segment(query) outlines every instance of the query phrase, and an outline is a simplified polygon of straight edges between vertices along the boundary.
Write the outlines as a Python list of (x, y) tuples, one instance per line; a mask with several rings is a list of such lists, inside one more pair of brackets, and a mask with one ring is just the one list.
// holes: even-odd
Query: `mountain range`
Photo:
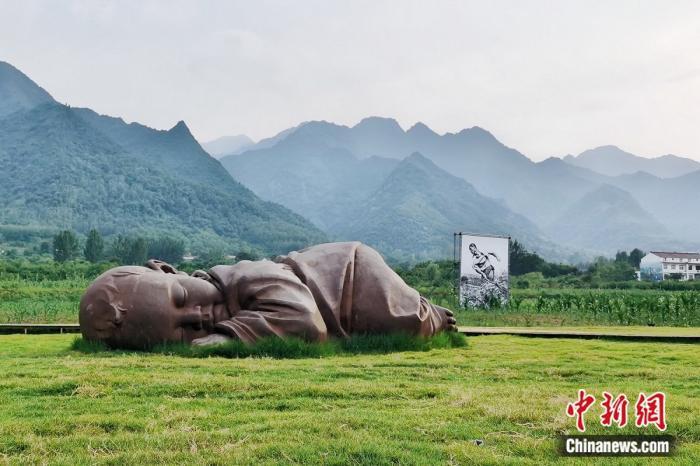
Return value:
[(390, 257), (399, 258), (411, 262), (440, 257), (451, 257), (453, 245), (445, 240), (458, 231), (486, 232), (502, 235), (512, 235), (528, 247), (534, 247), (550, 257), (555, 255), (556, 245), (546, 240), (537, 226), (521, 215), (514, 213), (498, 201), (479, 194), (475, 188), (463, 179), (451, 175), (417, 152), (400, 161), (375, 190), (348, 212), (348, 220), (339, 227), (337, 234), (343, 238), (357, 238), (382, 250)]
[[(637, 170), (637, 165), (625, 169), (626, 159), (619, 161), (625, 174), (607, 173), (600, 166), (583, 167), (571, 160), (588, 161), (591, 156), (552, 158), (536, 163), (518, 151), (504, 145), (486, 130), (476, 127), (440, 135), (421, 122), (404, 131), (393, 118), (368, 117), (351, 127), (324, 121), (304, 122), (239, 154), (222, 157), (221, 162), (231, 175), (265, 199), (280, 203), (308, 218), (334, 238), (362, 238), (392, 255), (403, 257), (438, 251), (424, 242), (413, 244), (409, 231), (399, 235), (405, 247), (389, 241), (398, 234), (392, 225), (434, 223), (437, 237), (445, 241), (445, 224), (456, 230), (499, 234), (503, 229), (483, 220), (496, 204), (500, 209), (495, 217), (508, 219), (507, 232), (549, 258), (573, 261), (630, 248), (698, 248), (699, 217), (688, 214), (697, 210), (700, 195), (690, 187), (700, 176), (700, 170), (692, 170), (694, 161), (673, 156), (663, 157), (652, 163), (656, 174), (677, 174), (672, 170), (691, 171), (681, 176), (665, 178)], [(432, 164), (422, 164), (422, 174), (437, 193), (410, 202), (397, 195), (387, 202), (385, 193), (413, 192), (418, 186), (398, 187), (394, 172), (407, 157), (415, 153)], [(431, 184), (440, 179), (452, 189), (453, 196), (440, 197), (440, 183)], [(445, 208), (446, 204), (457, 205), (466, 198), (475, 209), (462, 205), (460, 209)], [(454, 183), (460, 179), (474, 193), (468, 194)], [(405, 183), (420, 183), (418, 177), (398, 177)], [(529, 229), (516, 222), (515, 218), (529, 220)], [(684, 161), (684, 170), (678, 168), (678, 160)], [(641, 158), (630, 154), (635, 164)], [(435, 211), (443, 211), (440, 221)]]
[(623, 248), (698, 250), (700, 163), (671, 155), (648, 160), (609, 145), (577, 155), (534, 162), (484, 129), (475, 127), (440, 135), (421, 122), (406, 130), (391, 118), (369, 117), (350, 127), (325, 121), (307, 121), (256, 143), (244, 137), (222, 138), (201, 147), (182, 120), (168, 130), (158, 130), (83, 108), (74, 108), (56, 102), (47, 92), (10, 64), (0, 62), (0, 190), (4, 202), (0, 207), (0, 229), (14, 227), (38, 230), (72, 228), (83, 233), (96, 226), (105, 234), (175, 235), (186, 240), (191, 249), (224, 248), (232, 251), (249, 248), (268, 253), (283, 252), (326, 240), (360, 240), (378, 248), (389, 259), (411, 262), (451, 256), (451, 236), (455, 231), (509, 235), (549, 259), (576, 262)]
[(182, 120), (168, 131), (155, 130), (136, 123), (127, 124), (121, 119), (100, 115), (90, 109), (69, 107), (58, 103), (45, 91), (8, 63), (0, 62), (0, 180), (0, 226), (20, 226), (26, 229), (71, 228), (83, 233), (94, 226), (107, 236), (120, 233), (177, 236), (187, 240), (189, 247), (203, 251), (216, 247), (234, 251), (249, 248), (270, 253), (277, 253), (325, 240), (327, 236), (299, 215), (278, 204), (264, 201), (231, 177), (219, 162), (205, 153)]
[[(502, 144), (490, 133), (478, 127), (469, 128), (453, 134), (438, 135), (420, 122), (405, 132), (394, 119), (371, 117), (363, 120), (353, 127), (342, 126), (323, 121), (309, 122), (287, 131), (285, 136), (273, 145), (264, 147), (266, 154), (293, 160), (285, 154), (292, 153), (298, 156), (325, 154), (325, 158), (331, 161), (338, 153), (345, 152), (361, 160), (373, 156), (394, 159), (401, 159), (417, 151), (434, 162), (439, 167), (451, 174), (466, 180), (485, 196), (502, 200), (508, 207), (542, 225), (555, 220), (565, 209), (564, 204), (577, 200), (596, 185), (598, 181), (591, 181), (588, 176), (577, 173), (566, 164), (536, 164), (519, 152)], [(222, 163), (236, 179), (251, 187), (255, 192), (254, 183), (236, 173), (239, 164), (252, 163), (239, 160), (254, 157), (260, 149), (257, 145), (240, 154), (222, 158)], [(286, 169), (292, 169), (283, 163)], [(331, 166), (329, 170), (337, 169)]]
[(700, 162), (691, 159), (669, 154), (653, 158), (647, 158), (638, 156), (625, 151), (615, 146), (609, 145), (585, 151), (577, 156), (568, 155), (563, 159), (568, 163), (580, 167), (586, 168), (601, 174), (612, 177), (639, 172), (645, 172), (660, 178), (671, 178), (685, 175), (700, 170)]

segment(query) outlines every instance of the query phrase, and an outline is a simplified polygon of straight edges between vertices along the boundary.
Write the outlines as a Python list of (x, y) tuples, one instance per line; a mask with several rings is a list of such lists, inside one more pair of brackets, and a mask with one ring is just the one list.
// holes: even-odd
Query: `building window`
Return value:
[(664, 269), (668, 269), (668, 264), (664, 264), (663, 267)]
[(675, 270), (676, 267), (675, 264), (672, 264), (671, 266), (671, 270)]
[(680, 265), (679, 268), (679, 270), (684, 271), (685, 271), (685, 267), (684, 265)]

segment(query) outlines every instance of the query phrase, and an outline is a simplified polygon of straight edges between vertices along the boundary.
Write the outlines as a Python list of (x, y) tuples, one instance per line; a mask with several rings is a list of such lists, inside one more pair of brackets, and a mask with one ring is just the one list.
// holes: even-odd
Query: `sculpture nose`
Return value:
[(116, 306), (113, 307), (114, 313), (114, 317), (113, 322), (115, 326), (119, 326), (122, 324), (123, 320), (123, 314), (126, 313), (126, 310)]
[(181, 318), (181, 323), (186, 325), (190, 325), (197, 329), (201, 329), (203, 324), (203, 317), (200, 306), (196, 306), (195, 308), (186, 310)]

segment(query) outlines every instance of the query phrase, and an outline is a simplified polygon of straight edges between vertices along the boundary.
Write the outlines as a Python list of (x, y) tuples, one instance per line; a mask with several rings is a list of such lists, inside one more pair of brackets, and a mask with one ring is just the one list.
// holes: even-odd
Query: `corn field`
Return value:
[(39, 280), (12, 278), (5, 277), (0, 280), (0, 323), (72, 323), (77, 322), (78, 305), (81, 295), (90, 282), (86, 278), (77, 278), (65, 280)]
[(533, 292), (529, 290), (515, 290), (508, 305), (498, 311), (508, 313), (522, 314), (572, 316), (581, 321), (622, 325), (696, 326), (700, 326), (700, 293), (693, 291), (671, 292), (667, 291), (611, 290), (562, 290), (555, 292)]
[(487, 308), (471, 309), (459, 309), (453, 289), (448, 287), (430, 288), (419, 288), (420, 292), (437, 304), (458, 310), (458, 322), (464, 325), (565, 325), (572, 324), (679, 326), (700, 326), (700, 292), (696, 291), (582, 289), (512, 289), (509, 303), (502, 307), (497, 301)]
[[(558, 325), (575, 324), (682, 326), (700, 326), (700, 292), (694, 291), (568, 289), (512, 289), (510, 302), (505, 306), (494, 305), (486, 309), (457, 309), (453, 289), (449, 287), (419, 288), (420, 292), (437, 304), (456, 309), (459, 323), (463, 325)], [(80, 276), (59, 280), (43, 280), (6, 276), (0, 278), (0, 323), (20, 322), (31, 323), (66, 323), (77, 322), (78, 303), (83, 292), (92, 279)]]

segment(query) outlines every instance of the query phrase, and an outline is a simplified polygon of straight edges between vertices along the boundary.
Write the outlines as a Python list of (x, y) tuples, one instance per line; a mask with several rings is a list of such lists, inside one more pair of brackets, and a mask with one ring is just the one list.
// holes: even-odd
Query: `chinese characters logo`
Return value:
[[(665, 410), (666, 402), (664, 393), (656, 392), (650, 395), (640, 393), (634, 406), (636, 427), (646, 427), (650, 425), (655, 425), (659, 431), (665, 431), (667, 427)], [(623, 392), (616, 397), (607, 392), (603, 392), (603, 398), (600, 403), (602, 410), (600, 417), (600, 424), (608, 428), (614, 424), (620, 428), (625, 427), (628, 422), (628, 412), (629, 400)], [(586, 432), (585, 415), (595, 403), (596, 399), (592, 394), (588, 394), (584, 389), (579, 389), (577, 401), (568, 403), (566, 409), (567, 416), (576, 418), (576, 427), (581, 432)]]

